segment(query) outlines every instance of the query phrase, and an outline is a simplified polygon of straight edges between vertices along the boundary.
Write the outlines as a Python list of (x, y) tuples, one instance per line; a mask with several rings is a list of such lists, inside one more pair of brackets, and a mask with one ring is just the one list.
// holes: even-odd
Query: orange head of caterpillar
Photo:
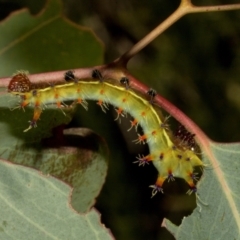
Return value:
[(27, 92), (31, 90), (31, 83), (26, 73), (24, 72), (19, 72), (13, 76), (8, 86), (8, 91), (11, 92), (17, 92), (22, 93)]

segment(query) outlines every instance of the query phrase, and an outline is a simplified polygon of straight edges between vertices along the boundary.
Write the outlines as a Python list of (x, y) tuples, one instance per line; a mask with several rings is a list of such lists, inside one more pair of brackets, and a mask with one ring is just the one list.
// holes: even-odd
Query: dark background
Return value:
[[(239, 125), (240, 119), (240, 81), (239, 77), (240, 69), (240, 10), (236, 11), (191, 14), (184, 17), (172, 26), (130, 61), (129, 68), (131, 73), (150, 87), (154, 88), (162, 95), (168, 99), (189, 116), (200, 126), (209, 137), (216, 141), (227, 142), (240, 141)], [(107, 180), (96, 206), (102, 214), (102, 220), (112, 231), (116, 239), (173, 239), (165, 230), (160, 228), (163, 217), (171, 219), (174, 223), (179, 224), (184, 215), (190, 214), (195, 205), (195, 197), (184, 195), (188, 187), (181, 180), (165, 185), (165, 196), (158, 195), (151, 199), (151, 190), (147, 187), (154, 183), (157, 175), (156, 170), (151, 166), (144, 168), (139, 168), (132, 163), (138, 153), (147, 152), (147, 148), (139, 150), (133, 149), (131, 142), (122, 135), (121, 130), (116, 122), (113, 123), (111, 113), (106, 115), (106, 122), (109, 126), (110, 136), (106, 136), (111, 153), (111, 158)], [(146, 1), (132, 0), (115, 1), (111, 0), (92, 0), (86, 1), (80, 0), (63, 0), (65, 16), (75, 22), (92, 29), (105, 45), (105, 63), (111, 62), (126, 51), (174, 11), (179, 6), (179, 1), (157, 0)], [(12, 11), (28, 6), (32, 14), (39, 13), (46, 1), (20, 1), (0, 0), (0, 19), (3, 19)], [(229, 4), (229, 0), (222, 1), (216, 0), (200, 0), (193, 3), (204, 5)], [(117, 136), (112, 144), (112, 136)], [(232, 0), (231, 4), (240, 2)]]

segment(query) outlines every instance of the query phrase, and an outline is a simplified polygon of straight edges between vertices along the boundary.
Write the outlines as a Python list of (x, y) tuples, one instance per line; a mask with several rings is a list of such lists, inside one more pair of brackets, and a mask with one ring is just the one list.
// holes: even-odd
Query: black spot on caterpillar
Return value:
[(129, 89), (130, 85), (129, 84), (129, 79), (127, 77), (123, 77), (120, 79), (120, 83), (125, 86), (126, 89)]
[(92, 78), (97, 79), (101, 82), (103, 81), (103, 77), (100, 71), (96, 69), (94, 70), (93, 70), (92, 74)]
[(150, 103), (153, 104), (153, 102), (154, 98), (157, 94), (156, 90), (155, 90), (151, 88), (147, 91), (147, 93), (150, 97)]
[(64, 74), (64, 77), (65, 81), (75, 81), (75, 76), (73, 72), (73, 71), (70, 70), (68, 71)]

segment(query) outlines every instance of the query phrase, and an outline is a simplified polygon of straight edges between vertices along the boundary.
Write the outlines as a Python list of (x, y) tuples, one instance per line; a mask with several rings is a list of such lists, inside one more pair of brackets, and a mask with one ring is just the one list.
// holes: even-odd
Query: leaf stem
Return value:
[(211, 12), (218, 11), (222, 11), (235, 10), (240, 9), (240, 4), (229, 4), (225, 5), (209, 6), (196, 6), (191, 3), (191, 0), (181, 0), (181, 2), (179, 6), (176, 11), (171, 14), (168, 18), (161, 23), (153, 30), (143, 38), (137, 43), (129, 50), (126, 52), (119, 58), (115, 60), (116, 65), (121, 66), (126, 66), (129, 60), (155, 39), (156, 38), (167, 29), (174, 23), (183, 16), (190, 13)]
[(121, 57), (116, 60), (115, 59), (115, 63), (123, 66), (126, 66), (128, 61), (140, 51), (150, 43), (156, 38), (163, 32), (167, 29), (174, 23), (184, 15), (185, 13), (183, 10), (183, 8), (179, 8), (173, 13), (165, 20), (160, 24), (153, 30), (143, 38), (137, 43), (128, 51), (124, 53)]

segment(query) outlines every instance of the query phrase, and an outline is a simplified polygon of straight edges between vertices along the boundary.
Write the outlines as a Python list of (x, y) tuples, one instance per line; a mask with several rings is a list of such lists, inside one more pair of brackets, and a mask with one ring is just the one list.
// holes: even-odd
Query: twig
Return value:
[(153, 30), (137, 43), (128, 51), (124, 53), (121, 57), (115, 60), (115, 63), (120, 66), (126, 66), (129, 60), (156, 38), (163, 32), (167, 29), (174, 23), (183, 16), (190, 13), (212, 12), (217, 11), (222, 11), (235, 10), (240, 9), (240, 4), (230, 4), (226, 5), (210, 6), (196, 6), (191, 3), (191, 0), (181, 0), (181, 3), (175, 12), (170, 15), (167, 19), (160, 24)]

